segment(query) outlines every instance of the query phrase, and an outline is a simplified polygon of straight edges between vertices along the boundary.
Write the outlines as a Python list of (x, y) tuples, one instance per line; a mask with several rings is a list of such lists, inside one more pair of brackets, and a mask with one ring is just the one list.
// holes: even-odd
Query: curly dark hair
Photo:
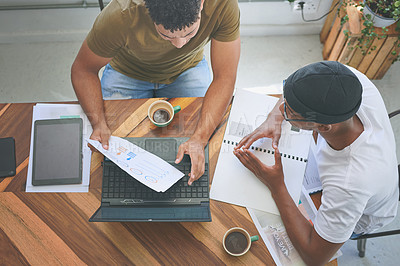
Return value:
[(153, 21), (158, 25), (163, 25), (165, 29), (172, 32), (183, 29), (190, 26), (194, 23), (199, 19), (199, 14), (202, 0), (145, 0), (145, 4)]

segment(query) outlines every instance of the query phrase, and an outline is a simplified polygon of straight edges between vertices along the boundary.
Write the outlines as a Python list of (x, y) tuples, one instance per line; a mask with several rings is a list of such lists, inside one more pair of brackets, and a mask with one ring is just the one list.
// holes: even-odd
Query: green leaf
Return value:
[(343, 25), (345, 23), (349, 20), (348, 15), (345, 15), (341, 20), (341, 25)]

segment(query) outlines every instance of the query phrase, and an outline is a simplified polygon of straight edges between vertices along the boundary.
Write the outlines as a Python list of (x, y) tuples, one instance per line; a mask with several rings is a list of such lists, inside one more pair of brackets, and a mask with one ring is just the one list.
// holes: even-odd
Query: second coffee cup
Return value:
[(159, 127), (164, 127), (170, 124), (173, 119), (175, 113), (179, 112), (182, 109), (179, 105), (174, 107), (167, 101), (163, 100), (160, 100), (153, 102), (150, 106), (148, 110), (148, 116), (151, 122), (155, 125)]
[(257, 236), (250, 236), (250, 234), (244, 229), (239, 227), (235, 227), (230, 229), (225, 233), (225, 234), (223, 238), (223, 243), (222, 243), (224, 248), (227, 253), (233, 256), (241, 256), (247, 253), (251, 246), (251, 243), (258, 240), (260, 238), (256, 235)]

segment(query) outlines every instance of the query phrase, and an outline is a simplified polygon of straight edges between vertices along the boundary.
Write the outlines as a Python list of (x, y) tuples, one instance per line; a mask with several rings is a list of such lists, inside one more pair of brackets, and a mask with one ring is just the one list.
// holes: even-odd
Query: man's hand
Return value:
[(239, 150), (241, 148), (245, 149), (249, 149), (252, 144), (257, 140), (264, 137), (272, 138), (272, 146), (274, 149), (278, 147), (278, 143), (281, 135), (281, 126), (283, 119), (282, 115), (279, 113), (274, 112), (274, 113), (271, 112), (267, 119), (257, 128), (251, 133), (244, 137), (235, 148), (235, 150)]
[(271, 166), (268, 166), (262, 163), (252, 152), (247, 149), (238, 149), (233, 151), (235, 155), (245, 167), (255, 174), (257, 178), (265, 184), (270, 190), (272, 194), (280, 189), (280, 188), (285, 187), (283, 171), (281, 159), (281, 155), (279, 152), (278, 148), (274, 148), (275, 150), (275, 164)]
[[(111, 135), (111, 132), (109, 128), (106, 123), (101, 123), (93, 127), (93, 131), (90, 137), (90, 139), (97, 140), (100, 142), (105, 150), (108, 150), (109, 146), (109, 139)], [(89, 145), (93, 152), (94, 151), (92, 147)]]
[(193, 139), (189, 139), (189, 140), (179, 146), (179, 147), (175, 163), (177, 164), (180, 163), (183, 158), (184, 154), (189, 154), (191, 161), (191, 171), (189, 175), (188, 185), (192, 185), (193, 182), (198, 179), (202, 176), (205, 170), (205, 160), (204, 149), (207, 143), (202, 142), (198, 140)]

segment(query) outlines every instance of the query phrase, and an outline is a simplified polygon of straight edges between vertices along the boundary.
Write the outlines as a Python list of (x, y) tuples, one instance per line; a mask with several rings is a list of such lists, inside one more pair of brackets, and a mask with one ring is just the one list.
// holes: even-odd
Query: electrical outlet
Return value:
[(301, 0), (297, 1), (297, 0), (293, 2), (293, 11), (296, 12), (301, 12), (301, 7), (299, 3), (302, 2), (304, 2), (303, 11), (304, 14), (309, 14), (316, 13), (318, 9), (320, 2), (320, 0)]

